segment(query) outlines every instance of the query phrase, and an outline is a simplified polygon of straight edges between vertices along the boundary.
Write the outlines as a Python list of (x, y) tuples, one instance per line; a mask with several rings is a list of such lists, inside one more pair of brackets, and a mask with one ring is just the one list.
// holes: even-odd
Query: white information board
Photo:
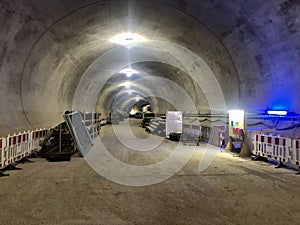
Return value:
[(169, 138), (169, 134), (172, 133), (182, 133), (182, 123), (183, 117), (182, 112), (178, 111), (167, 111), (166, 114), (166, 138)]
[(228, 111), (229, 115), (229, 136), (236, 137), (234, 138), (239, 138), (241, 135), (241, 130), (245, 131), (245, 114), (244, 110), (230, 110)]

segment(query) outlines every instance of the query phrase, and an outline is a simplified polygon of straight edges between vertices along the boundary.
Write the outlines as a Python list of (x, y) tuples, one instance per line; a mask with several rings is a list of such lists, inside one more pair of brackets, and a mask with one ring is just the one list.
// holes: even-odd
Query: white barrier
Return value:
[(22, 157), (26, 157), (30, 155), (31, 154), (30, 151), (29, 141), (30, 135), (30, 131), (26, 132), (25, 131), (22, 135), (22, 141), (21, 145), (22, 153)]
[(219, 139), (220, 148), (226, 147), (225, 146), (225, 142), (224, 144), (225, 137), (225, 133), (221, 132), (219, 132), (219, 136), (220, 134)]
[(40, 141), (47, 135), (50, 130), (51, 129), (37, 129), (37, 130), (29, 132), (28, 137), (28, 144), (27, 142), (28, 147), (26, 156), (30, 155), (35, 151), (38, 149)]
[(183, 134), (182, 138), (183, 144), (190, 143), (196, 143), (198, 146), (201, 136), (201, 127), (199, 125), (187, 124), (183, 124)]
[(6, 165), (11, 164), (18, 160), (19, 160), (24, 157), (25, 157), (25, 151), (26, 149), (24, 145), (23, 139), (25, 139), (26, 134), (25, 132), (23, 133), (16, 134), (10, 135), (9, 134), (7, 138), (8, 146), (8, 150), (6, 154)]
[(298, 138), (297, 140), (293, 140), (292, 151), (291, 160), (293, 164), (299, 166), (300, 164), (300, 141)]
[(2, 137), (0, 140), (0, 169), (4, 168), (5, 166), (5, 156), (6, 142), (6, 138)]
[(12, 134), (14, 135), (8, 135), (7, 139), (8, 145), (8, 150), (6, 156), (6, 165), (8, 165), (14, 163), (14, 159), (17, 153), (17, 134)]
[(4, 168), (4, 167), (32, 154), (34, 150), (38, 148), (40, 140), (45, 137), (47, 133), (50, 130), (44, 129), (38, 129), (40, 130), (31, 131), (10, 135), (10, 134), (5, 138), (1, 138), (0, 141), (0, 169)]
[(32, 150), (38, 147), (39, 143), (40, 134), (40, 130), (34, 130), (36, 131), (32, 131), (31, 134), (32, 143), (31, 150)]
[(184, 133), (195, 137), (200, 137), (201, 135), (201, 127), (199, 125), (185, 124), (184, 123), (183, 128)]
[(187, 142), (189, 141), (185, 139), (190, 139), (190, 141), (200, 141), (200, 139), (207, 141), (214, 145), (222, 148), (224, 143), (225, 135), (225, 128), (220, 126), (207, 127), (198, 125), (189, 124), (185, 123), (184, 125), (183, 123), (183, 143)]
[(286, 162), (290, 161), (292, 152), (293, 151), (292, 146), (292, 140), (289, 138), (279, 137), (275, 136), (271, 136), (260, 134), (256, 134), (254, 138), (253, 145), (254, 143), (254, 148), (253, 152), (255, 155), (269, 158), (277, 160), (280, 162)]

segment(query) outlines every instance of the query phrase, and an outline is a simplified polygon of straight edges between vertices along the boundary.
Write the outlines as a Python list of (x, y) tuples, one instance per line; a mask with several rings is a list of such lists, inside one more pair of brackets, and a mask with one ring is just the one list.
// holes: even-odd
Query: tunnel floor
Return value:
[[(265, 224), (299, 224), (300, 218), (300, 200), (299, 177), (295, 175), (293, 171), (285, 169), (275, 169), (273, 165), (262, 162), (256, 162), (249, 159), (241, 159), (230, 154), (219, 151), (213, 163), (203, 172), (199, 172), (198, 168), (199, 162), (204, 153), (205, 144), (200, 144), (186, 166), (170, 179), (160, 183), (142, 187), (131, 187), (114, 183), (102, 177), (92, 169), (83, 158), (73, 157), (70, 162), (48, 162), (43, 159), (37, 158), (33, 159), (34, 163), (27, 163), (18, 165), (22, 170), (6, 172), (11, 176), (0, 178), (0, 224), (23, 224), (51, 224), (55, 225), (78, 224), (110, 224), (114, 225), (121, 224), (212, 224), (233, 225), (240, 224)], [(106, 147), (111, 149), (112, 154), (120, 159), (133, 164), (146, 164), (158, 161), (169, 152), (159, 152), (176, 143), (164, 139), (161, 147), (154, 151), (152, 158), (148, 161), (149, 155), (133, 154), (114, 137), (112, 126), (103, 126), (101, 133), (101, 138)], [(132, 132), (141, 138), (146, 138), (150, 136), (139, 125), (138, 120), (132, 120), (130, 124)]]

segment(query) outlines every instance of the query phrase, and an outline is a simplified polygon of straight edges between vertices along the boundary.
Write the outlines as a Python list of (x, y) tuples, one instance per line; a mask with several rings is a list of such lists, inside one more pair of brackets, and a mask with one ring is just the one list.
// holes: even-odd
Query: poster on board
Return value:
[(229, 136), (236, 138), (240, 138), (242, 134), (242, 129), (244, 132), (245, 128), (245, 114), (244, 110), (230, 110), (228, 111), (229, 115)]

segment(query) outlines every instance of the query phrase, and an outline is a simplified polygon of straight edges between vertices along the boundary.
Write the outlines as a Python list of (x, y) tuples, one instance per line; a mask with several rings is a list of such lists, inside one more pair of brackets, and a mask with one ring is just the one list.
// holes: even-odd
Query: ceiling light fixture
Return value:
[(138, 72), (137, 71), (132, 69), (130, 67), (128, 68), (123, 69), (118, 73), (122, 73), (126, 74), (127, 77), (131, 77), (133, 74), (137, 74)]
[(128, 89), (130, 88), (131, 84), (131, 82), (125, 82), (124, 85), (125, 88)]
[(121, 45), (129, 45), (134, 43), (145, 42), (146, 40), (145, 38), (137, 34), (132, 33), (128, 32), (130, 33), (122, 33), (114, 36), (111, 40), (112, 43), (115, 43)]

